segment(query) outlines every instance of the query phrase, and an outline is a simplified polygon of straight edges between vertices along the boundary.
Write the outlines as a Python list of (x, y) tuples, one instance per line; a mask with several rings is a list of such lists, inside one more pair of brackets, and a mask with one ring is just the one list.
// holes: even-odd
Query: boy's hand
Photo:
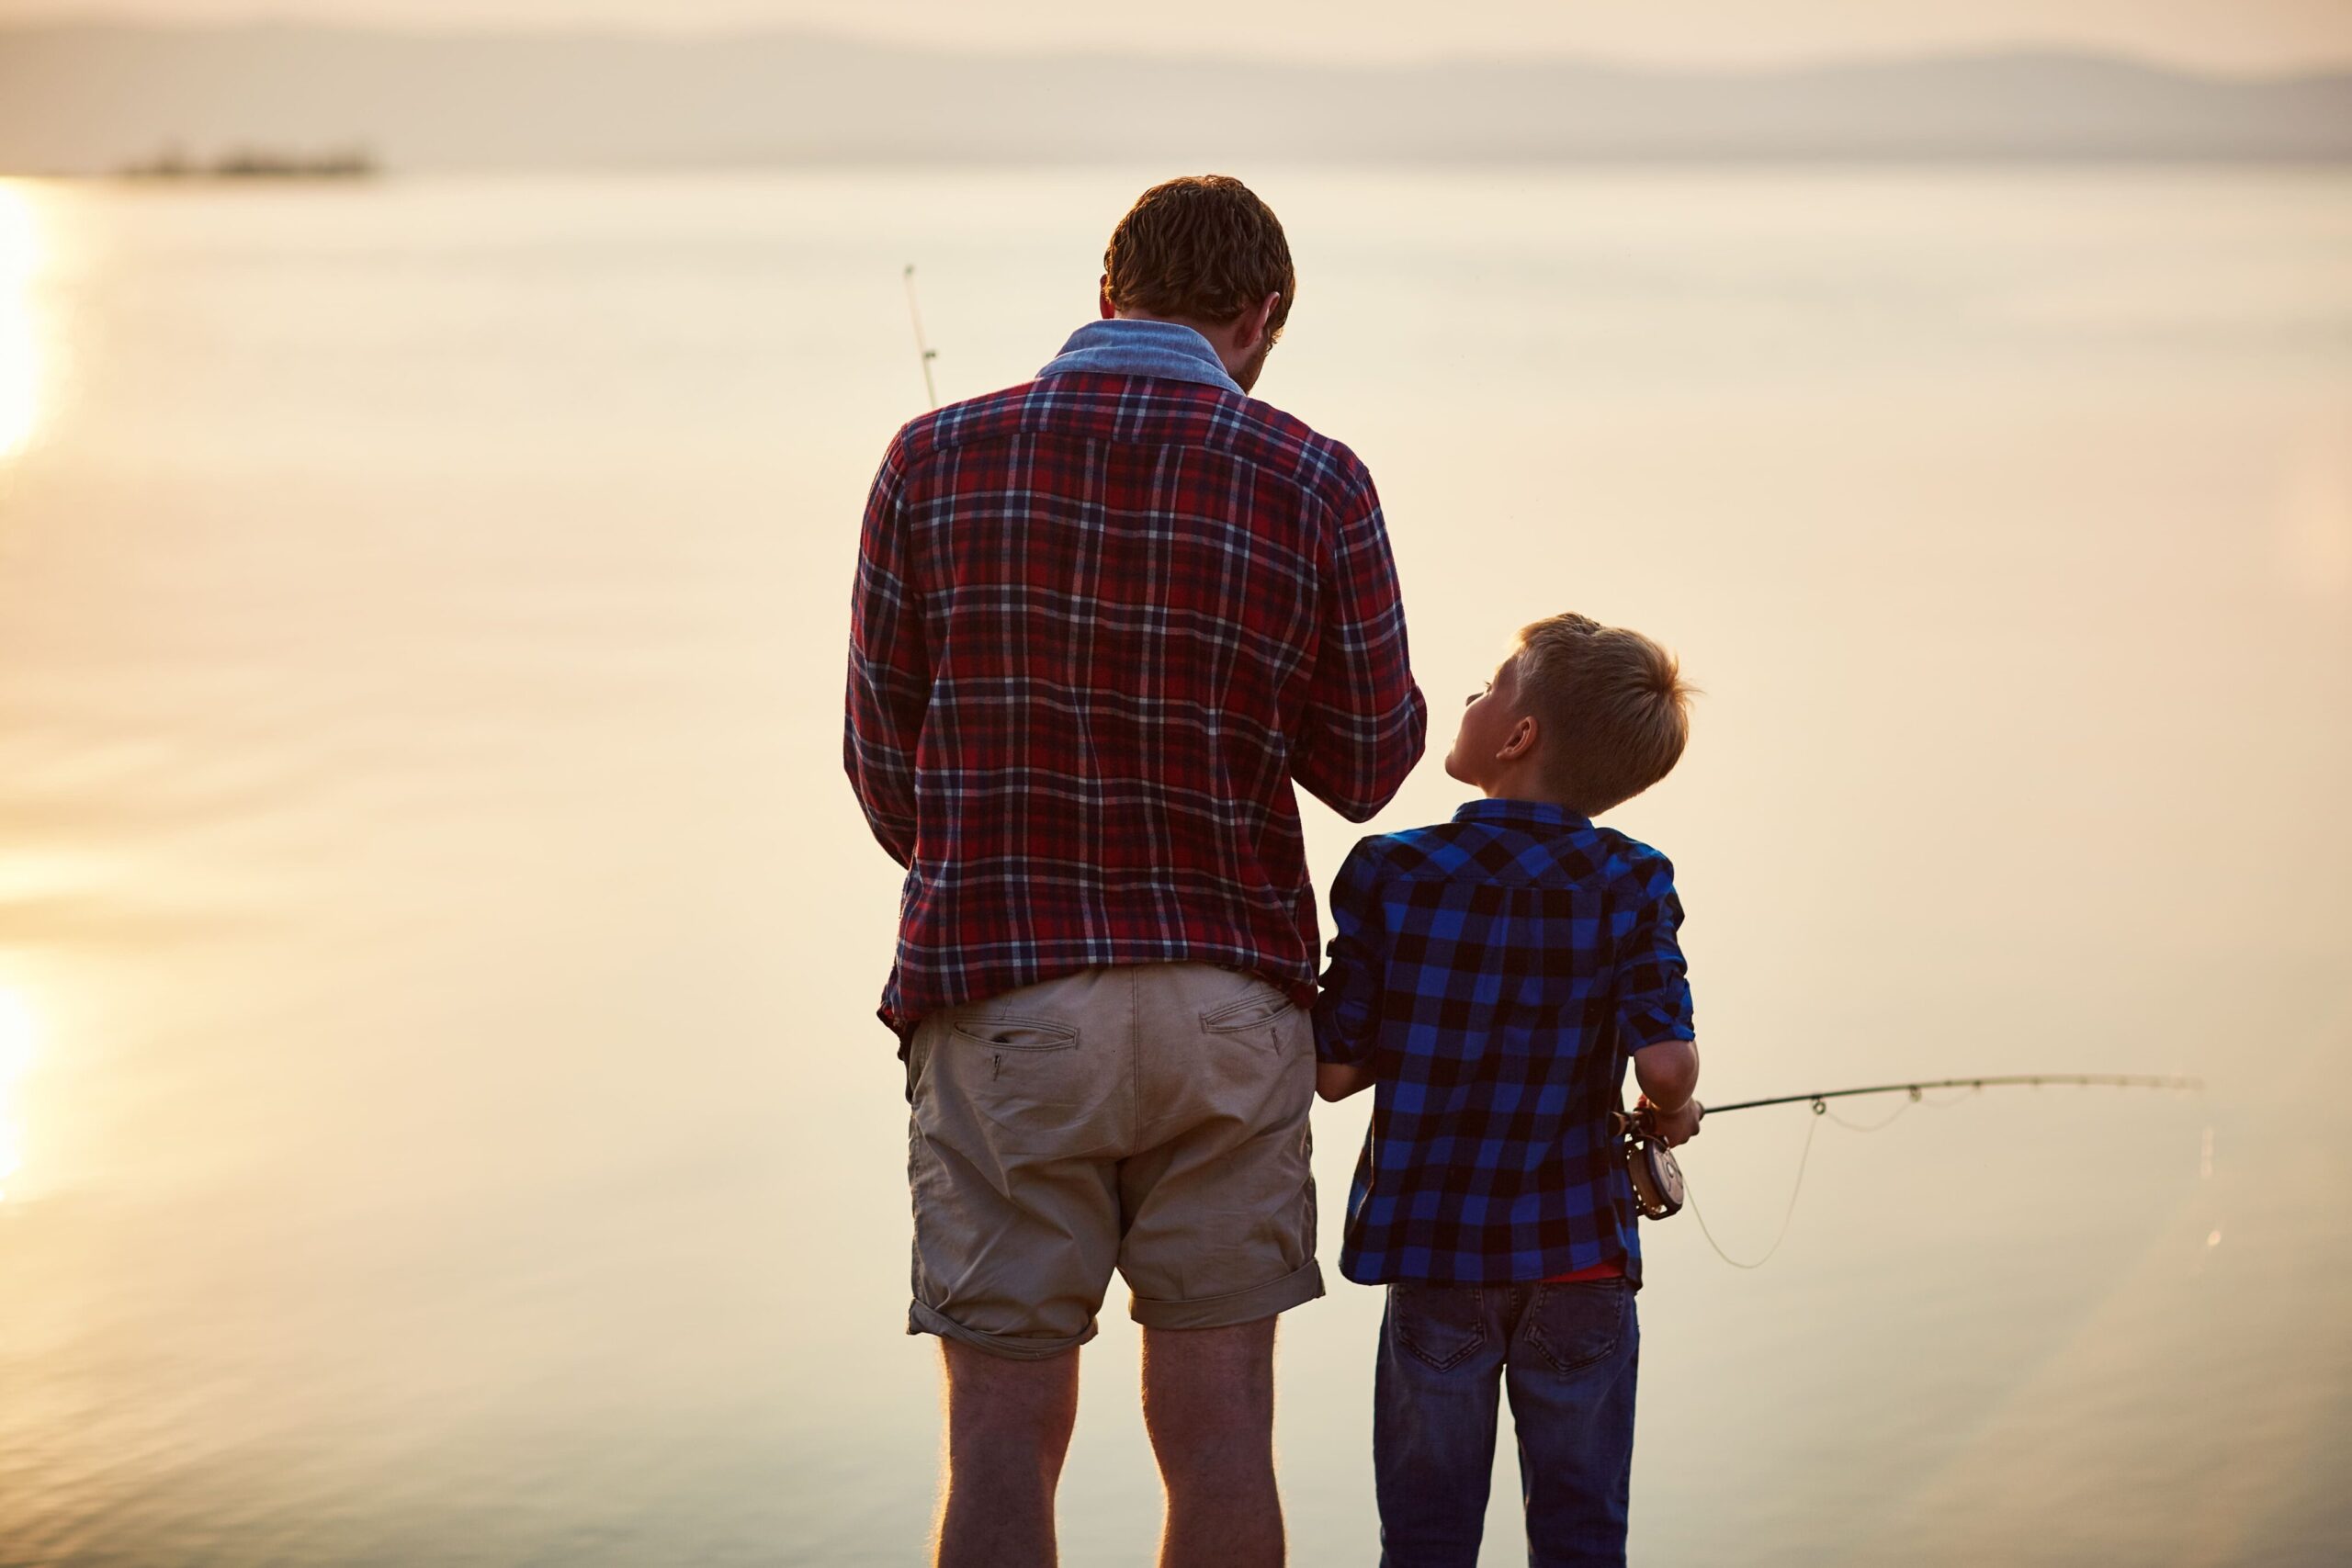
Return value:
[(1350, 1065), (1318, 1062), (1317, 1066), (1317, 1092), (1326, 1101), (1337, 1101), (1373, 1085), (1374, 1076), (1367, 1065)]
[(1635, 1116), (1651, 1136), (1670, 1149), (1698, 1135), (1704, 1112), (1704, 1106), (1694, 1098), (1671, 1111), (1661, 1110), (1645, 1095), (1636, 1102)]

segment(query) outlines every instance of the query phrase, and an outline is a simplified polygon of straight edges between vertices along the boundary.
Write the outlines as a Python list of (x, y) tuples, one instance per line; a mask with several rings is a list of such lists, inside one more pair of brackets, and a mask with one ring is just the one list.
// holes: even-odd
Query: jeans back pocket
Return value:
[(1391, 1331), (1409, 1353), (1434, 1371), (1446, 1371), (1464, 1362), (1485, 1344), (1487, 1333), (1483, 1290), (1477, 1285), (1402, 1281), (1390, 1284)]
[(1612, 1356), (1623, 1338), (1632, 1289), (1623, 1279), (1539, 1284), (1524, 1316), (1521, 1337), (1555, 1373), (1572, 1372)]

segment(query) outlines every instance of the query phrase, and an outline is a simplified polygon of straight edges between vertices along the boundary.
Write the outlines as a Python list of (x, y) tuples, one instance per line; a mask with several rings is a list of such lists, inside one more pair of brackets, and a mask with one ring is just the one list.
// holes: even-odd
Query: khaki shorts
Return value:
[(1315, 1076), (1310, 1018), (1280, 989), (1250, 975), (1211, 965), (1167, 964), (1089, 969), (923, 1019), (908, 1051), (914, 1241), (910, 1333), (934, 1333), (1010, 1359), (1044, 1359), (1091, 1339), (1114, 1267), (1127, 1280), (1133, 1318), (1150, 1328), (1212, 1328), (1261, 1319), (1321, 1295), (1307, 1121)]

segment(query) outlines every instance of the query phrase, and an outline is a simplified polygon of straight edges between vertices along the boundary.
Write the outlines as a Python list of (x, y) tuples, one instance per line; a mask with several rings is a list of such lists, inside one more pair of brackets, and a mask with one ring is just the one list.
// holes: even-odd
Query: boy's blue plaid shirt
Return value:
[(1670, 863), (1655, 850), (1548, 804), (1485, 798), (1464, 805), (1451, 822), (1361, 840), (1347, 859), (1330, 895), (1335, 929), (1315, 1019), (1318, 1055), (1325, 1061), (1369, 1065), (1377, 1077), (1374, 1115), (1351, 1191), (1340, 1269), (1352, 1280), (1527, 1281), (1616, 1261), (1639, 1283), (1639, 1247), (1633, 1195), (1611, 1127), (1629, 1053), (1660, 1042), (1694, 1039)]

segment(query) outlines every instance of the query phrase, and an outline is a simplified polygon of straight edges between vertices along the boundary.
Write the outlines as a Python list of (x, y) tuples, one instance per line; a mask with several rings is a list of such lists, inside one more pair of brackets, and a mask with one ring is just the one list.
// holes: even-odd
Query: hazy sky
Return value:
[(196, 23), (263, 19), (335, 21), (418, 28), (502, 27), (796, 28), (962, 48), (1009, 50), (1110, 48), (1299, 58), (1408, 59), (1446, 54), (1577, 53), (1677, 64), (1731, 64), (2025, 44), (2096, 47), (2223, 70), (2294, 68), (2352, 62), (2352, 4), (2346, 0), (1456, 0), (1437, 8), (1419, 0), (1192, 0), (1181, 7), (1069, 0), (991, 4), (972, 0), (0, 0), (0, 20), (110, 17)]

